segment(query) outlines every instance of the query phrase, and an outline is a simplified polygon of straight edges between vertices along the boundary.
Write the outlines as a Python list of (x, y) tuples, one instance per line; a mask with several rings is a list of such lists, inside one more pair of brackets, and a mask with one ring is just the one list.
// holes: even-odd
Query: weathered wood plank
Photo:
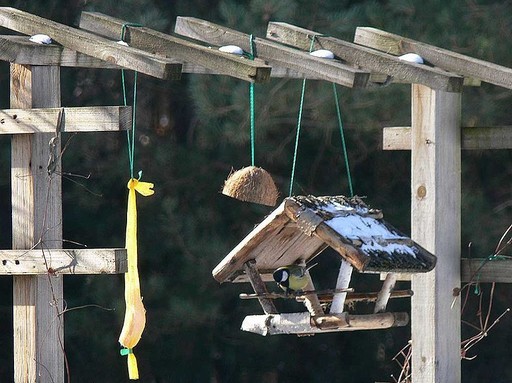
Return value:
[(9, 7), (0, 7), (0, 26), (28, 35), (40, 33), (47, 34), (55, 41), (68, 48), (119, 66), (146, 74), (155, 77), (165, 79), (180, 79), (182, 65), (174, 60), (148, 53), (132, 47), (127, 47), (85, 31), (80, 30)]
[(106, 61), (98, 59), (56, 44), (40, 44), (29, 41), (27, 36), (4, 35), (6, 36), (0, 36), (0, 60), (18, 64), (35, 65), (54, 65), (66, 67), (106, 68), (107, 69), (120, 69), (121, 67)]
[[(64, 353), (63, 318), (60, 314), (63, 309), (63, 285), (62, 276), (41, 275), (37, 276), (13, 276), (14, 369), (14, 382), (64, 382)], [(54, 134), (29, 134), (12, 136), (11, 155), (12, 229), (12, 249), (29, 249), (36, 245), (43, 246), (48, 249), (62, 247), (62, 210), (60, 169), (60, 157), (55, 159), (56, 172), (50, 178), (46, 170), (50, 154), (49, 141)], [(53, 107), (60, 107), (60, 68), (44, 66), (28, 67), (16, 64), (11, 64), (11, 85), (10, 102), (12, 108)], [(60, 140), (54, 142), (56, 150), (60, 150)]]
[[(215, 48), (206, 47), (172, 35), (162, 33), (146, 27), (135, 27), (126, 25), (125, 40), (131, 46), (145, 51), (162, 55), (178, 60), (200, 65), (216, 73), (227, 75), (251, 82), (263, 82), (268, 81), (270, 77), (271, 67), (267, 65), (261, 60), (251, 60), (247, 58), (219, 51)], [(82, 12), (80, 22), (80, 28), (90, 31), (110, 39), (119, 39), (126, 21), (95, 12)]]
[(429, 273), (413, 275), (412, 280), (413, 295), (411, 308), (413, 381), (425, 383), (444, 382), (460, 382), (461, 376), (460, 351), (461, 332), (460, 311), (460, 299), (454, 299), (454, 293), (460, 290), (461, 192), (461, 136), (460, 132), (461, 94), (433, 90), (422, 85), (412, 85), (412, 158), (411, 184), (412, 198), (411, 207), (412, 239), (438, 257), (435, 269)]
[(279, 315), (252, 315), (244, 318), (241, 328), (242, 330), (262, 335), (297, 334), (313, 334), (344, 331), (369, 330), (382, 329), (393, 327), (398, 327), (407, 325), (409, 318), (407, 313), (384, 313), (365, 315), (351, 315), (345, 312), (337, 315), (325, 315), (317, 317), (311, 317), (307, 311), (303, 313), (283, 313)]
[(415, 53), (419, 55), (428, 62), (442, 69), (456, 73), (465, 76), (469, 76), (496, 85), (510, 89), (512, 89), (512, 69), (451, 51), (423, 43), (374, 28), (366, 27), (357, 27), (355, 34), (354, 42), (366, 46), (391, 54), (399, 55), (407, 53)]
[(461, 280), (465, 282), (473, 282), (490, 283), (494, 282), (499, 283), (512, 283), (512, 259), (508, 258), (504, 258), (496, 257), (498, 258), (486, 259), (469, 259), (465, 258), (461, 259)]
[(63, 110), (63, 118), (60, 132), (90, 132), (131, 130), (132, 118), (131, 107), (111, 106), (103, 107), (77, 107), (55, 108), (15, 109), (0, 110), (0, 134), (50, 133), (55, 134), (58, 123), (59, 115)]
[[(512, 126), (501, 126), (499, 127), (462, 127), (461, 132), (462, 136), (461, 147), (466, 150), (507, 149), (512, 149)], [(383, 150), (411, 150), (411, 127), (387, 127), (383, 129)]]
[[(370, 73), (345, 65), (338, 61), (324, 59), (312, 56), (307, 53), (261, 38), (254, 38), (253, 41), (257, 58), (268, 60), (269, 64), (288, 68), (304, 74), (349, 87), (359, 88), (367, 85)], [(190, 17), (178, 17), (176, 21), (175, 32), (210, 44), (223, 45), (233, 44), (239, 46), (246, 51), (250, 51), (250, 40), (249, 35), (199, 19)]]
[(0, 250), (0, 275), (23, 275), (48, 274), (52, 275), (71, 274), (119, 274), (127, 272), (127, 260), (126, 249), (34, 249), (32, 250)]
[[(267, 290), (265, 285), (261, 278), (259, 273), (255, 265), (257, 261), (253, 260), (248, 260), (244, 265), (244, 269), (254, 290), (257, 295), (263, 295), (267, 293)], [(258, 297), (258, 300), (263, 310), (267, 314), (277, 314), (278, 312), (274, 304), (270, 299), (263, 297)]]
[(389, 54), (380, 52), (357, 44), (326, 36), (311, 30), (280, 22), (269, 22), (267, 30), (267, 38), (297, 47), (303, 50), (309, 51), (313, 35), (315, 39), (314, 49), (326, 49), (332, 51), (336, 57), (352, 65), (357, 66), (364, 70), (383, 73), (402, 83), (417, 83), (426, 85), (434, 89), (459, 92), (464, 84), (461, 76), (428, 66), (403, 61)]

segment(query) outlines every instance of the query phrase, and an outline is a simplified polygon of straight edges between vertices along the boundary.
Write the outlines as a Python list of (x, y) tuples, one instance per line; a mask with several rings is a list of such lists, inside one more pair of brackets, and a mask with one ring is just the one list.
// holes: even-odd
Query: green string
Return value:
[(342, 144), (344, 155), (345, 164), (347, 175), (349, 187), (350, 195), (352, 197), (354, 196), (352, 180), (349, 163), (348, 155), (345, 138), (344, 134), (343, 125), (337, 90), (335, 82), (333, 85), (333, 90), (335, 102), (338, 121)]
[[(249, 88), (250, 92), (250, 129), (251, 151), (251, 165), (255, 167), (255, 103), (254, 88), (254, 84), (252, 81)], [(254, 61), (254, 50), (255, 52), (254, 43), (254, 39), (252, 33), (250, 36), (250, 53), (249, 58)]]
[[(127, 130), (127, 145), (129, 162), (130, 172), (130, 178), (134, 178), (134, 161), (135, 139), (136, 117), (137, 89), (137, 84), (138, 72), (134, 71), (133, 99), (132, 114), (132, 127), (131, 132)], [(124, 106), (127, 106), (127, 96), (125, 74), (125, 70), (121, 69), (123, 97)], [(121, 41), (124, 41), (126, 32), (126, 28), (129, 26), (141, 27), (141, 24), (133, 23), (124, 23), (122, 26), (121, 37)]]
[[(289, 194), (290, 198), (292, 196), (294, 181), (296, 165), (297, 158), (300, 133), (301, 127), (301, 123), (303, 111), (304, 99), (306, 84), (306, 78), (304, 78), (302, 84), (301, 96), (300, 101), (298, 117), (294, 152), (292, 166), (290, 183)], [(312, 36), (309, 52), (313, 50), (315, 40)]]
[(478, 269), (478, 273), (476, 275), (476, 282), (474, 292), (475, 296), (480, 294), (480, 282), (479, 282), (481, 274), (481, 270), (485, 264), (486, 263), (490, 261), (498, 260), (502, 259), (506, 259), (507, 257), (501, 255), (495, 254), (493, 254), (484, 259), (481, 263)]

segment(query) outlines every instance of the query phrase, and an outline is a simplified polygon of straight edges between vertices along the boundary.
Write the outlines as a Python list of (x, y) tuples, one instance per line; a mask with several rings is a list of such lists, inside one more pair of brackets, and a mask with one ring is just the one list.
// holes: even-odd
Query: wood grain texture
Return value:
[(401, 83), (417, 83), (426, 85), (434, 89), (459, 92), (463, 85), (463, 78), (458, 75), (427, 66), (403, 61), (392, 55), (349, 42), (344, 41), (333, 37), (325, 36), (317, 32), (280, 22), (269, 22), (267, 30), (267, 38), (293, 46), (309, 52), (312, 35), (315, 39), (314, 49), (326, 49), (332, 51), (336, 57), (351, 65), (359, 67), (363, 70), (386, 74)]
[(422, 85), (412, 85), (412, 205), (411, 219), (412, 225), (412, 239), (438, 257), (435, 269), (429, 273), (412, 275), (412, 289), (414, 293), (411, 312), (413, 381), (425, 383), (460, 382), (461, 378), (460, 349), (461, 333), (460, 310), (460, 299), (455, 299), (454, 292), (460, 290), (461, 176), (461, 137), (460, 132), (461, 94), (436, 91)]
[(355, 35), (354, 42), (366, 46), (391, 54), (398, 55), (409, 53), (416, 53), (429, 63), (444, 70), (449, 71), (465, 76), (473, 77), (492, 84), (510, 89), (512, 89), (512, 69), (499, 65), (444, 49), (380, 30), (375, 28), (363, 27), (357, 27)]
[[(63, 285), (61, 276), (41, 275), (37, 276), (14, 276), (13, 281), (14, 364), (14, 382), (64, 382), (63, 325), (63, 317), (59, 315), (63, 309)], [(21, 134), (13, 136), (11, 148), (12, 228), (12, 239), (13, 249), (27, 249), (42, 245), (46, 248), (62, 248), (62, 208), (60, 171), (60, 158), (56, 159), (56, 174), (49, 178), (47, 171), (47, 165), (50, 154), (49, 141), (54, 134)], [(60, 107), (60, 68), (45, 66), (29, 67), (11, 63), (11, 107), (16, 108), (47, 107)], [(56, 150), (60, 150), (60, 141), (56, 140)]]
[(40, 44), (29, 41), (29, 36), (20, 36), (6, 35), (0, 37), (0, 60), (18, 64), (33, 65), (53, 65), (65, 67), (105, 68), (106, 69), (120, 69), (121, 67), (106, 61), (90, 56), (56, 44)]
[[(253, 38), (256, 57), (266, 60), (273, 66), (285, 67), (304, 74), (349, 87), (359, 88), (367, 86), (370, 73), (345, 65), (338, 61), (328, 60), (312, 56), (307, 53), (261, 38)], [(245, 51), (250, 52), (250, 40), (249, 35), (199, 19), (190, 17), (178, 17), (176, 21), (175, 32), (194, 39), (216, 45), (224, 45), (233, 44), (239, 46)]]
[[(512, 149), (512, 126), (501, 126), (497, 127), (461, 127), (461, 148), (465, 150)], [(383, 129), (383, 150), (411, 150), (411, 127), (387, 127)]]
[(29, 275), (42, 274), (46, 275), (75, 274), (119, 274), (127, 272), (126, 249), (35, 249), (31, 250), (0, 250), (0, 275)]
[(9, 7), (0, 7), (0, 26), (28, 35), (42, 33), (47, 35), (57, 42), (65, 47), (116, 65), (162, 79), (180, 79), (182, 65), (176, 61), (145, 52), (135, 48), (123, 46), (115, 42), (93, 34), (89, 32), (80, 30)]
[(490, 283), (494, 282), (499, 283), (512, 283), (512, 259), (508, 258), (501, 258), (486, 259), (471, 259), (463, 258), (461, 261), (461, 280), (465, 282), (473, 282)]
[[(132, 47), (178, 60), (199, 65), (217, 74), (223, 74), (251, 82), (263, 82), (268, 81), (270, 77), (271, 67), (261, 60), (251, 60), (245, 57), (219, 51), (216, 47), (207, 47), (185, 39), (144, 27), (135, 27), (126, 25), (125, 41)], [(119, 39), (121, 35), (123, 26), (126, 22), (119, 19), (95, 12), (82, 12), (80, 22), (80, 28), (93, 32), (110, 39)]]
[(60, 132), (89, 132), (131, 130), (132, 120), (132, 112), (131, 107), (110, 106), (106, 107), (99, 107), (77, 107), (55, 108), (13, 109), (0, 110), (0, 134), (50, 133), (55, 134), (58, 123), (59, 113), (63, 112), (63, 118)]

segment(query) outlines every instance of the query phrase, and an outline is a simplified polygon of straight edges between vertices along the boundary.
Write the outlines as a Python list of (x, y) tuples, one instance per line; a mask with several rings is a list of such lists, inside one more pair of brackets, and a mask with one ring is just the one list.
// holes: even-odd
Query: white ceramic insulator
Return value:
[(225, 45), (227, 46), (223, 46), (219, 47), (219, 51), (220, 51), (233, 54), (240, 55), (240, 56), (244, 54), (244, 52), (242, 48), (238, 46), (234, 45)]
[(319, 49), (321, 50), (316, 50), (312, 52), (310, 52), (310, 55), (317, 57), (328, 59), (334, 59), (334, 53), (331, 51), (323, 49)]
[(398, 57), (401, 60), (415, 63), (420, 64), (424, 64), (424, 61), (422, 57), (417, 54), (413, 53), (408, 53)]
[(31, 36), (29, 39), (30, 41), (41, 44), (50, 44), (52, 43), (52, 39), (47, 35), (43, 34), (38, 34)]

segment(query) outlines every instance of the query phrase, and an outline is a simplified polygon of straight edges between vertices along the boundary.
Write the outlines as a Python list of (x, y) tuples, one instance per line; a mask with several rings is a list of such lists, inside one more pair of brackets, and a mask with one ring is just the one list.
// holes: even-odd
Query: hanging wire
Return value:
[(347, 148), (345, 139), (342, 119), (337, 90), (336, 83), (332, 83), (335, 102), (338, 121), (342, 144), (344, 154), (344, 158), (347, 175), (348, 182), (350, 195), (352, 197), (354, 196), (352, 179), (351, 175), (349, 162)]
[[(289, 197), (292, 196), (294, 181), (298, 149), (300, 133), (302, 116), (303, 110), (304, 99), (306, 84), (306, 78), (304, 78), (302, 84), (301, 96), (300, 101), (298, 117), (297, 124), (297, 130), (296, 135), (294, 152), (292, 166), (290, 184), (289, 193)], [(313, 50), (315, 40), (314, 35), (311, 39), (311, 42), (309, 52)]]
[[(127, 131), (127, 147), (128, 153), (130, 174), (130, 178), (134, 178), (134, 159), (135, 141), (136, 119), (137, 88), (137, 84), (138, 72), (134, 71), (133, 97), (132, 116), (132, 127), (131, 131)], [(125, 70), (121, 69), (122, 86), (123, 94), (123, 100), (124, 106), (128, 106), (127, 99), (126, 83), (125, 74)], [(124, 43), (126, 32), (126, 28), (129, 26), (141, 27), (141, 24), (133, 23), (126, 23), (122, 24), (121, 39)]]
[[(251, 82), (249, 87), (250, 93), (250, 129), (251, 151), (251, 165), (255, 167), (255, 105), (254, 86), (254, 82)], [(250, 53), (249, 58), (254, 61), (254, 50), (255, 52), (253, 34), (250, 34)]]

